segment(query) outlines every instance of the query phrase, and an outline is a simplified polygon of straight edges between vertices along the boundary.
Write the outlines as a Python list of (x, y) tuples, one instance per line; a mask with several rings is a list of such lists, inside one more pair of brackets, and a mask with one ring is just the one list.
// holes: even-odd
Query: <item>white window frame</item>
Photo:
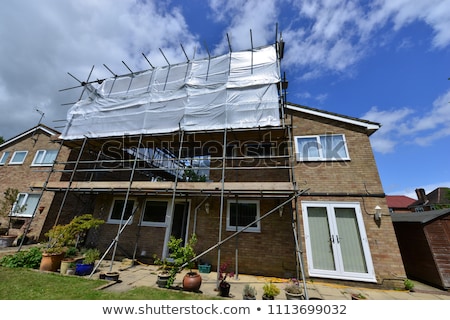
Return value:
[[(295, 149), (297, 161), (305, 162), (312, 161), (345, 161), (350, 160), (346, 139), (344, 134), (325, 134), (321, 135), (315, 135), (299, 136), (295, 136)], [(343, 145), (344, 150), (346, 155), (345, 157), (334, 158), (334, 157), (330, 158), (326, 158), (322, 146), (321, 141), (321, 137), (326, 137), (329, 136), (338, 136), (342, 137)], [(306, 157), (303, 156), (301, 150), (299, 150), (299, 146), (298, 139), (316, 139), (316, 146), (318, 150), (318, 156), (316, 157), (306, 155)]]
[[(39, 203), (39, 199), (40, 195), (39, 194), (27, 193), (19, 193), (17, 196), (16, 202), (14, 204), (9, 216), (14, 217), (32, 217)], [(37, 200), (36, 204), (34, 208), (28, 207), (28, 201), (31, 197), (30, 196), (34, 197), (37, 196)], [(14, 211), (24, 206), (27, 206), (24, 211), (20, 212), (16, 212)]]
[[(9, 164), (23, 164), (28, 154), (28, 151), (24, 150), (19, 150), (21, 151), (15, 151), (12, 156), (9, 162)], [(15, 157), (18, 153), (25, 153), (25, 154), (22, 161), (13, 161)]]
[[(236, 203), (241, 204), (256, 204), (256, 213), (255, 220), (257, 220), (256, 225), (256, 227), (250, 227), (244, 230), (243, 232), (251, 232), (260, 233), (261, 231), (261, 224), (259, 219), (260, 217), (260, 201), (258, 200), (245, 200), (247, 199), (241, 200), (241, 199)], [(245, 226), (240, 226), (236, 227), (235, 225), (231, 225), (231, 219), (230, 214), (231, 204), (235, 204), (237, 200), (227, 200), (227, 210), (226, 227), (226, 231), (238, 231), (242, 230)]]
[(8, 158), (11, 152), (9, 151), (4, 151), (1, 158), (0, 159), (0, 165), (5, 165)]
[[(142, 209), (142, 219), (141, 224), (142, 226), (161, 227), (166, 227), (168, 226), (167, 222), (168, 218), (168, 212), (171, 208), (171, 204), (172, 200), (164, 199), (146, 199), (146, 200)], [(165, 220), (164, 222), (160, 222), (144, 221), (144, 213), (146, 206), (148, 202), (164, 202), (167, 204), (166, 211)]]
[[(45, 150), (43, 149), (37, 151), (33, 160), (31, 166), (52, 166), (57, 157), (58, 153), (58, 150), (54, 149)], [(46, 156), (48, 152), (53, 152), (51, 151), (56, 151), (56, 153), (54, 158), (51, 163), (37, 162), (38, 158), (45, 159)], [(43, 154), (41, 157), (38, 155), (42, 154), (43, 152)]]
[[(107, 223), (110, 224), (120, 224), (121, 222), (122, 221), (119, 219), (115, 219), (111, 218), (113, 212), (114, 206), (116, 201), (125, 200), (125, 197), (114, 197), (112, 202), (108, 216)], [(128, 198), (128, 201), (133, 201), (133, 205), (132, 212), (134, 212), (136, 210), (137, 202), (135, 198)], [(128, 224), (129, 225), (131, 225), (133, 221), (133, 218), (131, 218)], [(123, 218), (125, 219), (122, 222), (123, 223), (125, 223), (126, 222), (128, 218), (127, 219)]]

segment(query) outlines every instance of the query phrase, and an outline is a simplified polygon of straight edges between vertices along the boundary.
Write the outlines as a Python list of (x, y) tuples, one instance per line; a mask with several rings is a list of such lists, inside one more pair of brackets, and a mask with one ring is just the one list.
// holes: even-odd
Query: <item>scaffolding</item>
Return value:
[[(64, 178), (57, 182), (46, 181), (43, 185), (36, 184), (31, 187), (46, 192), (60, 192), (64, 193), (55, 221), (55, 226), (58, 222), (68, 194), (72, 192), (85, 194), (100, 193), (118, 193), (126, 195), (116, 235), (97, 266), (112, 249), (111, 270), (113, 265), (121, 235), (138, 208), (126, 219), (126, 203), (131, 195), (159, 196), (163, 195), (172, 197), (171, 206), (168, 212), (162, 256), (168, 256), (167, 245), (171, 232), (176, 199), (182, 197), (204, 197), (195, 210), (194, 223), (198, 207), (211, 197), (219, 198), (219, 224), (216, 244), (196, 256), (196, 260), (217, 248), (217, 269), (218, 275), (221, 262), (221, 246), (237, 236), (254, 224), (290, 204), (297, 263), (297, 277), (303, 280), (305, 296), (308, 300), (305, 277), (300, 227), (298, 221), (297, 199), (305, 191), (298, 189), (294, 174), (295, 156), (292, 138), (292, 119), (287, 119), (285, 112), (287, 83), (285, 77), (276, 81), (278, 122), (258, 124), (252, 123), (235, 127), (227, 125), (197, 126), (189, 127), (179, 121), (177, 130), (153, 132), (149, 131), (132, 134), (125, 133), (121, 136), (99, 135), (91, 132), (83, 137), (71, 134), (69, 123), (62, 137), (62, 144), (79, 152), (75, 160), (58, 163), (65, 166), (62, 170), (52, 169), (52, 173), (60, 171)], [(239, 201), (239, 197), (278, 199), (278, 204), (247, 225), (238, 229), (230, 236), (224, 238), (222, 232), (227, 198)], [(113, 88), (118, 85), (118, 80), (125, 79), (130, 82), (125, 90), (127, 95), (136, 80), (133, 73), (120, 78), (116, 75), (108, 82), (109, 96), (114, 92)], [(285, 43), (277, 36), (274, 44), (278, 73)], [(92, 69), (87, 81), (79, 83), (95, 97), (96, 93), (89, 81)], [(164, 84), (160, 83), (164, 91), (169, 83), (169, 73), (174, 67), (169, 64)], [(252, 43), (251, 56), (251, 74), (255, 70), (254, 59), (255, 50)], [(276, 173), (277, 178), (266, 180), (254, 177), (269, 176), (268, 172)], [(236, 277), (239, 269), (239, 254), (236, 242)], [(210, 71), (211, 57), (208, 58), (206, 75), (214, 79)], [(139, 238), (137, 234), (133, 258), (134, 259)], [(145, 79), (155, 77), (155, 73), (149, 73)], [(138, 224), (141, 229), (142, 213)], [(77, 107), (84, 105), (81, 100)], [(187, 69), (191, 62), (188, 58)], [(122, 82), (122, 91), (126, 88)], [(186, 229), (185, 240), (188, 234)], [(106, 90), (104, 85), (101, 90)]]

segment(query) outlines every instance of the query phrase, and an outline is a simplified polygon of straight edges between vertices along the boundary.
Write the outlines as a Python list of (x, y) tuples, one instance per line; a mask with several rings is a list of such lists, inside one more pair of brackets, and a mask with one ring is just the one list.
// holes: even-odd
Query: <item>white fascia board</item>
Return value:
[(2, 148), (14, 142), (31, 133), (40, 129), (45, 132), (49, 134), (50, 136), (59, 134), (58, 132), (54, 131), (42, 126), (38, 126), (36, 127), (31, 129), (21, 134), (6, 141), (2, 144), (1, 143), (0, 148)]
[(316, 110), (312, 110), (304, 108), (294, 106), (287, 104), (287, 108), (296, 111), (313, 115), (329, 119), (347, 123), (367, 128), (367, 130), (377, 130), (381, 127), (379, 124), (373, 123), (368, 123), (348, 118), (321, 112)]

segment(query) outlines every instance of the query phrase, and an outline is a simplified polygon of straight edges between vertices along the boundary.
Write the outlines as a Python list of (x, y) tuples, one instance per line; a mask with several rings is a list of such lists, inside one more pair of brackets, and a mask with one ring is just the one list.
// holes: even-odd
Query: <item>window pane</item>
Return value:
[(344, 272), (352, 272), (367, 273), (367, 267), (361, 240), (360, 232), (357, 223), (356, 213), (354, 208), (334, 208), (335, 212), (339, 236), (339, 240), (344, 267)]
[(23, 163), (25, 158), (27, 154), (27, 151), (16, 151), (13, 155), (12, 159), (11, 159), (10, 163), (15, 163), (19, 164)]
[(320, 141), (322, 146), (323, 154), (325, 159), (341, 159), (348, 158), (345, 147), (345, 143), (342, 135), (326, 135), (324, 136), (320, 136)]
[(45, 164), (52, 164), (56, 158), (58, 150), (46, 150), (45, 157), (43, 159), (42, 163)]
[(167, 206), (169, 204), (165, 201), (147, 201), (146, 204), (144, 212), (143, 221), (148, 222), (160, 222), (164, 223), (166, 218)]
[[(113, 208), (110, 219), (117, 220), (121, 220), (122, 213), (125, 202), (125, 200), (116, 200), (115, 199)], [(127, 203), (124, 215), (124, 220), (126, 220), (131, 216), (134, 205), (134, 201), (132, 200), (128, 200)]]
[[(244, 227), (255, 221), (257, 218), (257, 203), (230, 203), (230, 226), (235, 226)], [(251, 227), (258, 227), (256, 222), (251, 225)]]
[(0, 165), (4, 165), (6, 162), (6, 161), (9, 156), (10, 152), (8, 151), (6, 152), (4, 152), (0, 160)]
[(21, 215), (32, 216), (34, 213), (38, 204), (39, 200), (39, 195), (37, 194), (28, 194), (28, 196), (25, 205), (25, 209), (22, 213)]
[(330, 232), (327, 211), (326, 207), (307, 207), (307, 213), (308, 221), (312, 254), (313, 260), (312, 262), (314, 269), (329, 270), (336, 270), (336, 269), (332, 246), (330, 239)]
[(32, 216), (35, 211), (39, 201), (39, 195), (37, 194), (32, 194), (20, 193), (18, 196), (16, 203), (14, 206), (13, 210), (12, 215), (17, 216)]
[(320, 158), (319, 148), (317, 143), (317, 139), (314, 137), (309, 137), (307, 138), (298, 138), (297, 141), (297, 145), (298, 149), (297, 150), (299, 154), (299, 157), (305, 160), (316, 158)]

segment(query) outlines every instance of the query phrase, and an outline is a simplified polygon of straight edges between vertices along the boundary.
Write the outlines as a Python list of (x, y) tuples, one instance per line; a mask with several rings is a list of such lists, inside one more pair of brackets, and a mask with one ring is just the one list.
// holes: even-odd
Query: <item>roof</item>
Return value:
[(26, 136), (34, 133), (35, 131), (40, 130), (49, 135), (50, 136), (54, 135), (58, 135), (62, 134), (58, 131), (47, 126), (43, 124), (38, 124), (38, 125), (10, 139), (9, 139), (2, 144), (0, 145), (0, 149), (1, 149), (8, 146), (8, 145), (12, 144)]
[(450, 208), (445, 208), (445, 209), (426, 211), (422, 212), (406, 213), (391, 213), (391, 217), (393, 222), (415, 222), (424, 224), (441, 217), (450, 214)]
[(378, 130), (382, 125), (379, 123), (357, 118), (331, 112), (309, 107), (308, 106), (300, 105), (289, 102), (287, 102), (287, 109), (290, 110), (309, 114), (329, 119), (362, 127), (366, 129), (369, 136)]
[(389, 208), (406, 208), (414, 202), (416, 201), (415, 199), (402, 195), (386, 195), (386, 197), (387, 203)]
[[(426, 199), (427, 199), (426, 205), (428, 206), (436, 204), (450, 204), (449, 194), (448, 193), (450, 192), (450, 188), (446, 187), (438, 187), (426, 195)], [(425, 205), (420, 199), (414, 201), (414, 202), (410, 204), (411, 207)]]

